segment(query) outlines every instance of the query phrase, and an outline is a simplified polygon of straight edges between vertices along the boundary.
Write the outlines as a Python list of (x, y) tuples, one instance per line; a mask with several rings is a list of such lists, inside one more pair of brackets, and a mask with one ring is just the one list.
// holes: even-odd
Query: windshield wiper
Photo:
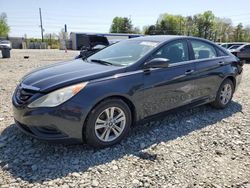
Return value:
[(99, 63), (105, 65), (115, 65), (111, 63), (103, 60), (96, 59), (92, 59), (89, 61)]

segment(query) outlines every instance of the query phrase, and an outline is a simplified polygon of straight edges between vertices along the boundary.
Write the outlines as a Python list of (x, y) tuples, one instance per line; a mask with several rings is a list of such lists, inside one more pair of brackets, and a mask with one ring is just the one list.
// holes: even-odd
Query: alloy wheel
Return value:
[(232, 96), (232, 88), (230, 84), (225, 84), (221, 90), (220, 97), (221, 103), (224, 105), (226, 105), (230, 100)]
[(126, 123), (126, 117), (124, 112), (121, 108), (115, 107), (110, 107), (106, 109), (99, 114), (95, 122), (95, 133), (99, 140), (100, 140), (104, 142), (110, 142), (118, 138), (122, 133), (125, 127)]

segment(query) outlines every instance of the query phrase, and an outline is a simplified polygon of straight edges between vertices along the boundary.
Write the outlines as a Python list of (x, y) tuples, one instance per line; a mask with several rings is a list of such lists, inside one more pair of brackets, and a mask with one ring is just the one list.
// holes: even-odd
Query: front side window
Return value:
[(158, 50), (153, 56), (153, 58), (162, 58), (169, 59), (170, 63), (175, 63), (179, 62), (188, 61), (189, 60), (188, 51), (188, 47), (186, 42), (184, 41), (174, 41), (176, 42), (172, 42), (168, 44), (167, 44)]
[(109, 62), (110, 64), (122, 66), (127, 66), (135, 63), (147, 53), (153, 49), (158, 45), (158, 42), (145, 41), (139, 40), (125, 40), (127, 41), (122, 41), (112, 45), (98, 52), (91, 56), (86, 60), (91, 61), (99, 60)]
[(192, 40), (191, 43), (194, 53), (195, 59), (202, 59), (213, 58), (217, 56), (216, 53), (216, 52), (213, 46), (207, 43), (200, 41), (196, 40)]

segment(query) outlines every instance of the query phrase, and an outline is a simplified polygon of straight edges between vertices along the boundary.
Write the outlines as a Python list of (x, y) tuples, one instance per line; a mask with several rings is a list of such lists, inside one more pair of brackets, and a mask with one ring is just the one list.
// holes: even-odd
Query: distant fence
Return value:
[(48, 48), (48, 44), (44, 42), (29, 42), (26, 47), (26, 48), (33, 49), (47, 49)]
[(13, 49), (48, 49), (48, 44), (45, 42), (26, 42), (25, 38), (21, 37), (0, 37), (0, 40), (9, 40), (11, 43)]

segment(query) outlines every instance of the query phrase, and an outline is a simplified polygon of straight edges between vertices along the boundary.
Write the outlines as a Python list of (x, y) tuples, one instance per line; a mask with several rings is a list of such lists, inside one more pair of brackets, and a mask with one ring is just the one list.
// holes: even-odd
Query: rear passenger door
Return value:
[(215, 46), (205, 41), (192, 39), (193, 40), (189, 40), (190, 47), (193, 52), (193, 59), (195, 63), (195, 76), (196, 78), (195, 83), (195, 87), (196, 95), (197, 99), (204, 100), (204, 103), (205, 102), (216, 96), (217, 91), (222, 80), (223, 71), (225, 56), (220, 54), (217, 50)]

